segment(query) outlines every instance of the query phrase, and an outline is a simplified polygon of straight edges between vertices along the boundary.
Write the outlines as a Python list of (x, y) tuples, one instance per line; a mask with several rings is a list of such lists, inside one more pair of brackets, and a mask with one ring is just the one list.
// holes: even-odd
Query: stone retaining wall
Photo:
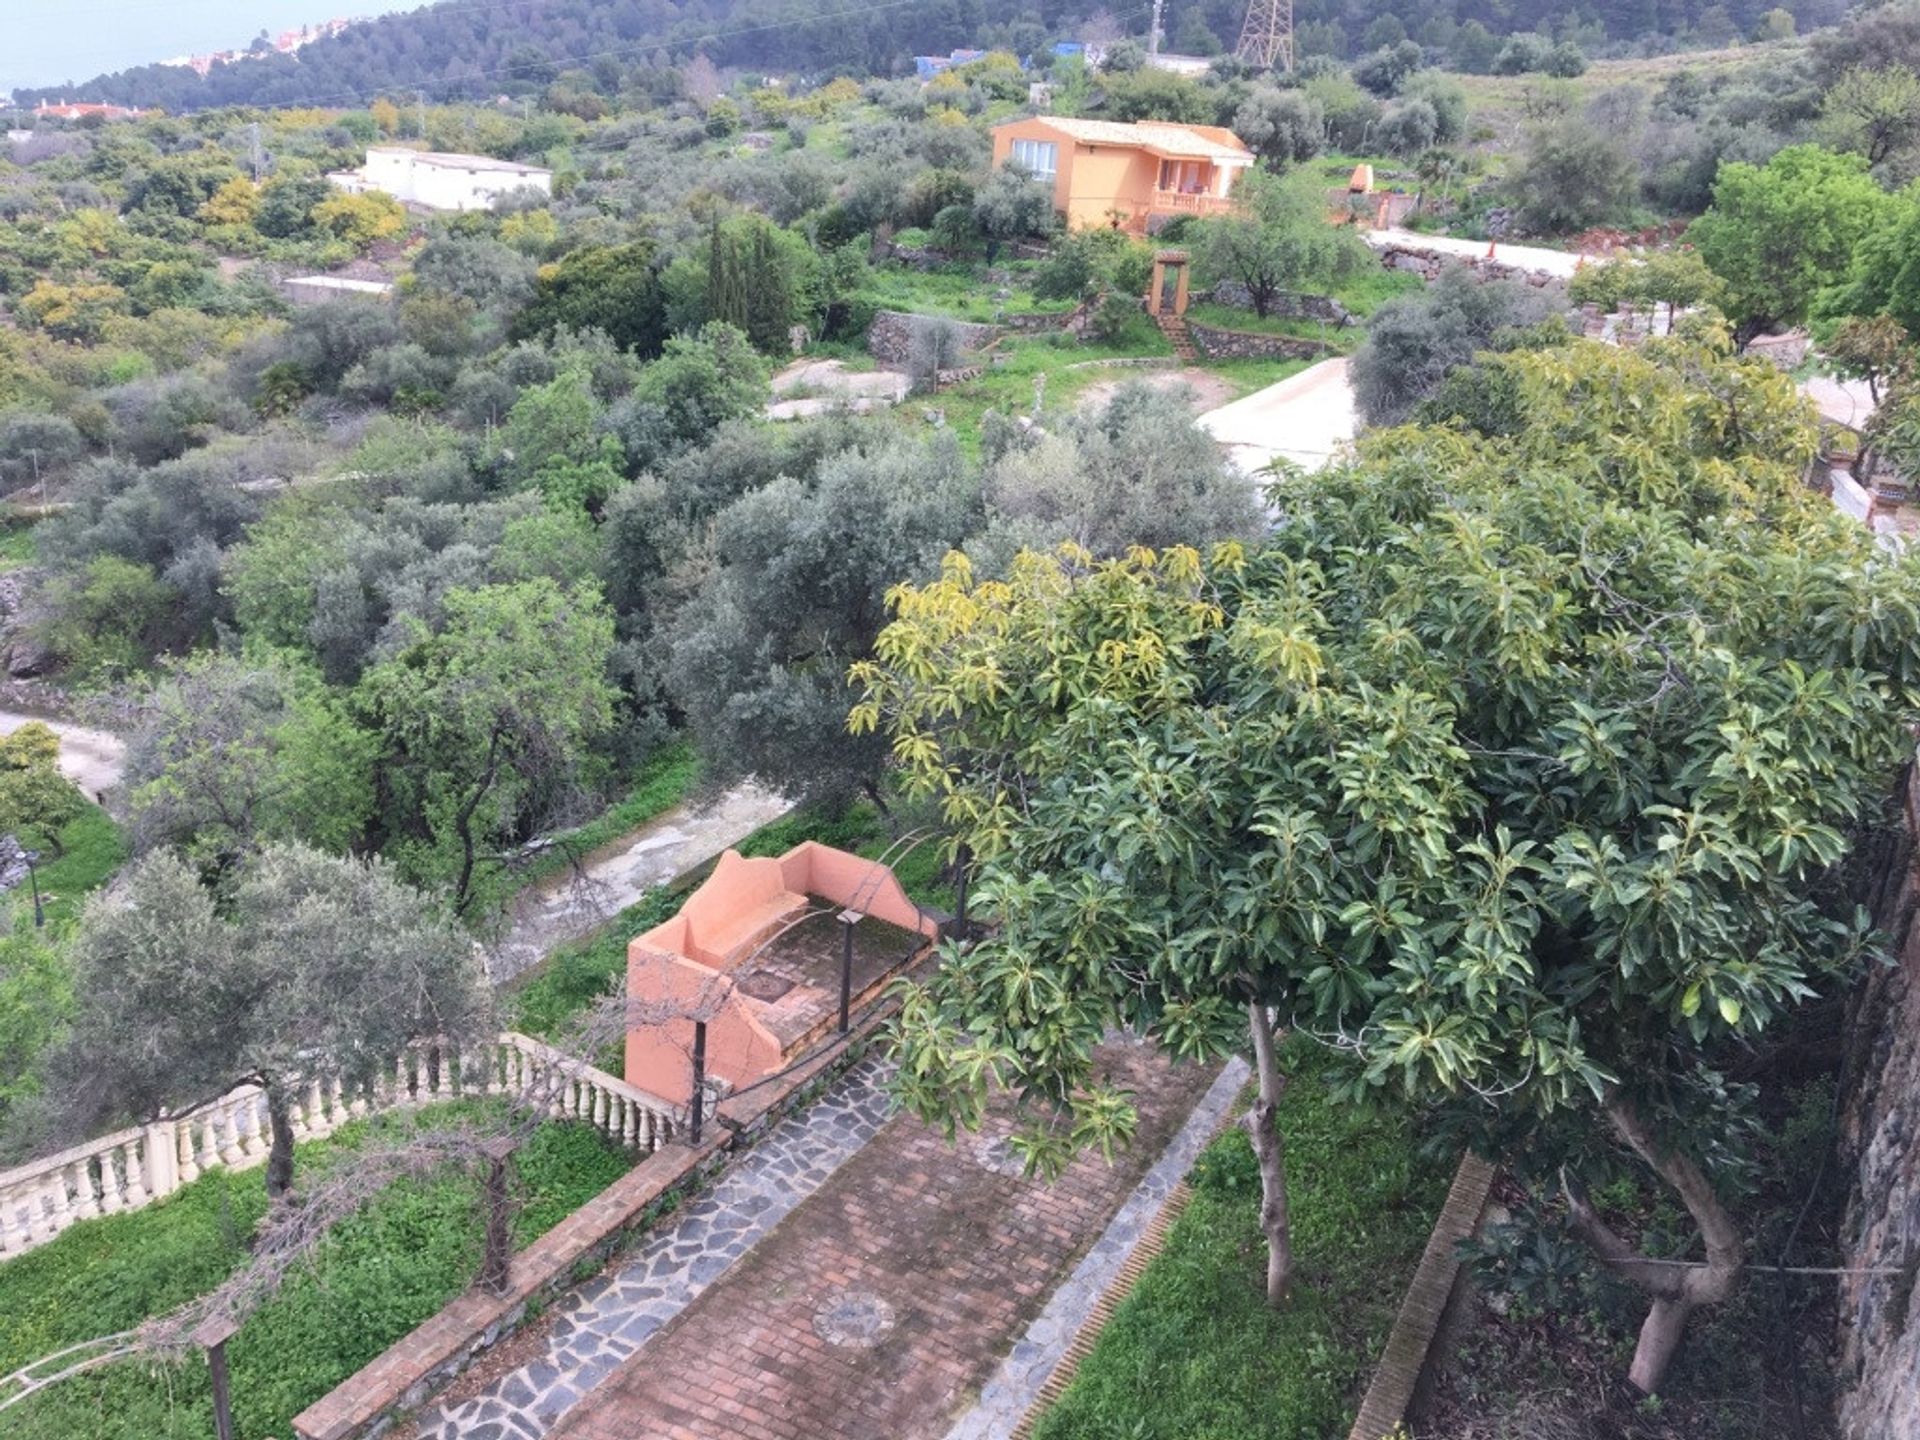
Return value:
[(1289, 359), (1317, 359), (1336, 352), (1327, 342), (1299, 337), (1229, 330), (1187, 321), (1187, 331), (1196, 348), (1207, 359), (1272, 358)]
[(1843, 1434), (1858, 1440), (1920, 1435), (1920, 1309), (1915, 1292), (1920, 1275), (1920, 1082), (1920, 928), (1912, 919), (1920, 898), (1914, 837), (1920, 834), (1920, 774), (1908, 779), (1905, 836), (1883, 869), (1879, 893), (1871, 898), (1875, 918), (1892, 940), (1895, 964), (1870, 967), (1850, 1007), (1847, 1066), (1848, 1084), (1840, 1117), (1840, 1149), (1852, 1163), (1853, 1179), (1841, 1235), (1843, 1275), (1839, 1279), (1839, 1417)]
[[(905, 367), (911, 359), (913, 337), (917, 323), (938, 318), (884, 310), (875, 314), (867, 335), (867, 348), (882, 364)], [(952, 320), (962, 351), (978, 351), (998, 337), (997, 326)]]
[(656, 1152), (515, 1256), (504, 1296), (470, 1288), (292, 1421), (295, 1440), (371, 1440), (426, 1404), (487, 1351), (521, 1327), (532, 1304), (546, 1305), (576, 1284), (584, 1266), (594, 1270), (642, 1239), (673, 1201), (701, 1185), (736, 1152), (760, 1137), (784, 1116), (813, 1098), (825, 1084), (860, 1058), (877, 1029), (891, 1018), (898, 1004), (886, 1000), (862, 1017), (847, 1036), (836, 1038), (794, 1069), (722, 1101), (698, 1146), (682, 1138)]
[(1417, 274), (1424, 280), (1433, 281), (1448, 264), (1463, 264), (1483, 279), (1515, 279), (1540, 289), (1558, 282), (1558, 278), (1545, 272), (1526, 269), (1482, 256), (1464, 256), (1408, 246), (1388, 246), (1377, 251), (1383, 268)]
[[(1356, 325), (1358, 321), (1341, 303), (1332, 297), (1305, 293), (1284, 292), (1274, 298), (1269, 307), (1269, 314), (1283, 318), (1298, 318), (1344, 326)], [(1223, 280), (1211, 287), (1210, 291), (1198, 293), (1193, 297), (1196, 301), (1204, 298), (1215, 304), (1251, 311), (1255, 308), (1247, 287), (1239, 281)]]
[[(1084, 325), (1087, 313), (1085, 306), (1073, 311), (1006, 315), (994, 324), (951, 320), (959, 332), (959, 344), (965, 353), (984, 349), (1006, 334), (1032, 334), (1059, 331), (1078, 332)], [(911, 313), (883, 310), (875, 313), (867, 335), (867, 348), (884, 365), (905, 367), (910, 361), (912, 340), (916, 323), (945, 317), (916, 315)]]

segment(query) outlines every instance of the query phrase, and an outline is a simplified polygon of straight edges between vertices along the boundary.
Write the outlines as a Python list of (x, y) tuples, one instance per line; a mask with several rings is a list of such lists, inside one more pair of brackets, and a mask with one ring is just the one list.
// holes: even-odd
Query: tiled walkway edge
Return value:
[(1070, 1276), (1058, 1288), (981, 1393), (978, 1403), (949, 1430), (947, 1440), (1004, 1440), (1027, 1429), (1042, 1398), (1056, 1392), (1097, 1331), (1089, 1322), (1103, 1323), (1137, 1275), (1136, 1256), (1144, 1263), (1148, 1247), (1201, 1151), (1218, 1130), (1251, 1072), (1244, 1061), (1236, 1058), (1226, 1064), (1166, 1148)]
[(1469, 1150), (1462, 1158), (1446, 1199), (1402, 1303), (1348, 1440), (1382, 1440), (1402, 1424), (1425, 1366), (1459, 1271), (1456, 1247), (1476, 1231), (1488, 1200), (1495, 1168)]

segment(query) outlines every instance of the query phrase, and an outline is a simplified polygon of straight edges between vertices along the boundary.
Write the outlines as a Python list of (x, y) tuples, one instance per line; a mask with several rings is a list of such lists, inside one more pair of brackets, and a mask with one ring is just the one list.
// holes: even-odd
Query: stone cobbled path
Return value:
[(1115, 1282), (1148, 1228), (1219, 1128), (1250, 1075), (1250, 1067), (1237, 1057), (1227, 1064), (1171, 1142), (1067, 1280), (1054, 1293), (1039, 1317), (1031, 1324), (983, 1390), (978, 1403), (947, 1433), (947, 1440), (1006, 1440), (1033, 1406), (1097, 1304)]
[(559, 1305), (541, 1357), (495, 1381), (474, 1398), (421, 1414), (418, 1433), (429, 1440), (537, 1440), (601, 1381), (686, 1308), (883, 1128), (893, 1107), (885, 1088), (892, 1064), (869, 1058), (854, 1067), (821, 1098), (778, 1124), (725, 1173), (713, 1190), (679, 1213), (632, 1261), (570, 1293)]

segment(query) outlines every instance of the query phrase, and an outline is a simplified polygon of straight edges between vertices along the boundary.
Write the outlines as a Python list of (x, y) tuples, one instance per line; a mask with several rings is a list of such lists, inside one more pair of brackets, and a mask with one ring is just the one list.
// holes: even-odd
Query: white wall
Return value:
[(523, 188), (532, 188), (551, 196), (551, 175), (547, 172), (524, 173), (447, 164), (424, 163), (416, 152), (393, 150), (369, 150), (364, 172), (366, 186), (388, 194), (401, 201), (440, 211), (489, 210), (499, 197)]

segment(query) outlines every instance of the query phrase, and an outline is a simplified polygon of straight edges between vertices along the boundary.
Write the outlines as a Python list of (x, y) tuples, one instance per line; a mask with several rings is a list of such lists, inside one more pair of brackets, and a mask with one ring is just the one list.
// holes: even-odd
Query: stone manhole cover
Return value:
[(1006, 1137), (982, 1138), (974, 1145), (974, 1158), (981, 1167), (995, 1174), (1022, 1179), (1026, 1173), (1025, 1163)]
[(739, 978), (736, 983), (738, 990), (749, 997), (765, 1002), (776, 1001), (792, 990), (795, 982), (767, 970), (755, 970)]
[(815, 1313), (813, 1325), (817, 1333), (831, 1344), (842, 1347), (867, 1348), (876, 1345), (895, 1324), (895, 1312), (889, 1304), (869, 1291), (845, 1290), (831, 1294)]

